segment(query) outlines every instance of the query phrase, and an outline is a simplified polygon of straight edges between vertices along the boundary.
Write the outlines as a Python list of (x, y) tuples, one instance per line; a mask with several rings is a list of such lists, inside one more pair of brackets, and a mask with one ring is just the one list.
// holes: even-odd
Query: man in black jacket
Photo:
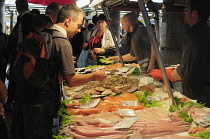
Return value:
[[(206, 107), (210, 107), (210, 66), (209, 62), (210, 56), (209, 54), (210, 50), (210, 28), (207, 23), (210, 13), (210, 4), (209, 0), (201, 0), (203, 1), (195, 0), (190, 0), (184, 12), (185, 16), (185, 20), (187, 24), (191, 27), (188, 29), (187, 34), (186, 40), (184, 43), (184, 47), (181, 61), (179, 66), (175, 69), (171, 68), (166, 70), (168, 77), (171, 81), (177, 81), (182, 80), (183, 84), (183, 94), (192, 99), (194, 99), (200, 102), (206, 103)], [(159, 70), (154, 70), (149, 74), (154, 78), (160, 80), (162, 77)]]

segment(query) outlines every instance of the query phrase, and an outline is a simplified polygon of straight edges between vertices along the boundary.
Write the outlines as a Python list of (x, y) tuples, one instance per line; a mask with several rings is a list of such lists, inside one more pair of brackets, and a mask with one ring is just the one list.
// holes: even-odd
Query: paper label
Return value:
[(137, 101), (122, 101), (122, 106), (138, 106), (138, 105)]
[(94, 98), (104, 97), (108, 95), (106, 95), (92, 95), (89, 97)]
[(148, 95), (147, 100), (152, 101), (162, 101), (162, 98), (161, 97), (153, 96), (149, 96)]
[(120, 115), (123, 116), (136, 116), (136, 115), (133, 109), (118, 109)]
[(139, 117), (135, 117), (133, 118), (123, 119), (123, 120), (116, 124), (113, 128), (129, 128), (137, 121)]
[(113, 123), (111, 121), (101, 118), (94, 118), (104, 123)]
[(210, 116), (206, 116), (204, 117), (199, 118), (195, 120), (193, 120), (202, 126), (209, 126), (210, 124)]
[(88, 101), (83, 105), (79, 107), (81, 108), (92, 108), (98, 105), (98, 104), (100, 100), (101, 99), (96, 99)]

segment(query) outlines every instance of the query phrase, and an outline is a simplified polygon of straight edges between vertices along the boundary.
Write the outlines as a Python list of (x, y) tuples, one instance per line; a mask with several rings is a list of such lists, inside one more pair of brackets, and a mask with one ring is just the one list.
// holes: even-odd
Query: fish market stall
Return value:
[[(84, 85), (70, 88), (65, 86), (63, 87), (65, 99), (65, 105), (61, 108), (60, 113), (64, 117), (61, 121), (61, 127), (60, 136), (73, 139), (90, 139), (97, 138), (102, 139), (106, 138), (113, 139), (165, 139), (169, 138), (184, 139), (194, 139), (205, 138), (210, 134), (209, 121), (210, 109), (205, 107), (204, 104), (197, 103), (193, 100), (191, 100), (180, 93), (174, 90), (173, 91), (177, 105), (173, 105), (172, 102), (167, 93), (165, 87), (162, 83), (155, 81), (149, 76), (141, 74), (138, 75), (134, 74), (127, 74), (121, 75), (115, 74), (113, 75), (109, 75), (103, 82), (92, 81)], [(199, 137), (192, 137), (197, 136)]]

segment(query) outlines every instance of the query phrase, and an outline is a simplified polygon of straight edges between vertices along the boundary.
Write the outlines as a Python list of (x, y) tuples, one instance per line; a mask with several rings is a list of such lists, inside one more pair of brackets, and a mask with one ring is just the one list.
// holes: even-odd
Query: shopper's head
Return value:
[(95, 26), (97, 23), (97, 15), (94, 15), (92, 18), (92, 22)]
[(105, 30), (105, 29), (107, 25), (107, 20), (104, 14), (100, 14), (97, 19), (97, 26), (99, 30), (102, 29), (100, 30)]
[(53, 21), (53, 23), (56, 23), (57, 21), (57, 17), (59, 10), (63, 7), (56, 2), (51, 2), (47, 7), (45, 13), (47, 15), (51, 17)]
[(17, 0), (15, 1), (16, 7), (16, 8), (19, 14), (21, 14), (26, 11), (28, 10), (28, 4), (27, 0)]
[(83, 24), (84, 15), (83, 14), (82, 10), (75, 5), (73, 4), (68, 4), (64, 6), (63, 6), (58, 13), (57, 22), (57, 24), (59, 24), (65, 29), (67, 33), (67, 37), (70, 38), (71, 38), (75, 35), (77, 34), (75, 33), (81, 32), (81, 28)]
[(47, 29), (51, 28), (52, 24), (53, 26), (53, 22), (52, 19), (48, 16), (44, 14), (40, 14), (40, 15), (35, 16), (33, 20), (32, 26), (32, 30), (37, 32), (41, 31), (45, 28), (49, 28)]
[(35, 16), (40, 15), (40, 11), (37, 9), (32, 9), (31, 12), (32, 15)]
[(87, 25), (89, 26), (87, 27), (89, 32), (90, 31), (91, 31), (94, 26), (95, 25), (91, 23)]

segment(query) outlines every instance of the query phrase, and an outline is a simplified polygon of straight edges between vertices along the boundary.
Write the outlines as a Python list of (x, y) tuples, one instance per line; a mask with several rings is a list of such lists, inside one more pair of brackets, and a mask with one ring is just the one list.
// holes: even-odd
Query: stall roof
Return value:
[[(104, 3), (107, 8), (108, 6), (108, 10), (109, 9), (124, 11), (141, 11), (139, 7), (138, 2), (137, 0), (93, 0), (91, 4), (90, 4), (92, 7), (100, 5), (103, 3)], [(163, 1), (164, 0), (148, 0), (146, 4), (147, 4), (147, 9), (148, 7), (150, 11), (151, 10), (156, 9), (156, 10), (161, 8)]]
[(138, 5), (137, 1), (123, 0), (93, 0), (90, 5), (90, 6), (94, 7), (95, 6), (101, 5), (101, 3), (105, 3), (106, 7), (107, 5), (109, 9), (119, 10), (126, 11), (138, 11), (140, 10)]
[[(74, 0), (27, 0), (28, 2), (33, 4), (45, 6), (49, 5), (49, 3), (54, 2), (56, 2), (63, 6), (63, 5), (68, 4), (74, 4), (75, 3)], [(5, 0), (5, 4), (15, 4), (15, 1), (17, 0)]]
[[(109, 6), (108, 5), (109, 9), (117, 10), (128, 11), (140, 11), (140, 9), (138, 5), (138, 2), (131, 2), (129, 1), (125, 3), (121, 2), (120, 4), (120, 2)], [(107, 2), (106, 5), (108, 4)]]
[[(109, 9), (124, 11), (141, 11), (138, 4), (138, 0), (93, 0), (90, 5), (90, 6), (94, 7), (98, 6), (102, 6), (101, 5), (103, 2), (107, 8), (108, 6), (108, 10)], [(164, 4), (168, 11), (176, 11), (178, 12), (183, 11), (183, 6), (187, 6), (186, 5), (187, 0), (171, 0), (173, 1), (167, 0), (145, 0), (146, 5), (146, 9), (147, 7), (149, 11), (154, 11), (152, 12), (159, 10), (157, 9), (161, 9), (162, 5)]]

